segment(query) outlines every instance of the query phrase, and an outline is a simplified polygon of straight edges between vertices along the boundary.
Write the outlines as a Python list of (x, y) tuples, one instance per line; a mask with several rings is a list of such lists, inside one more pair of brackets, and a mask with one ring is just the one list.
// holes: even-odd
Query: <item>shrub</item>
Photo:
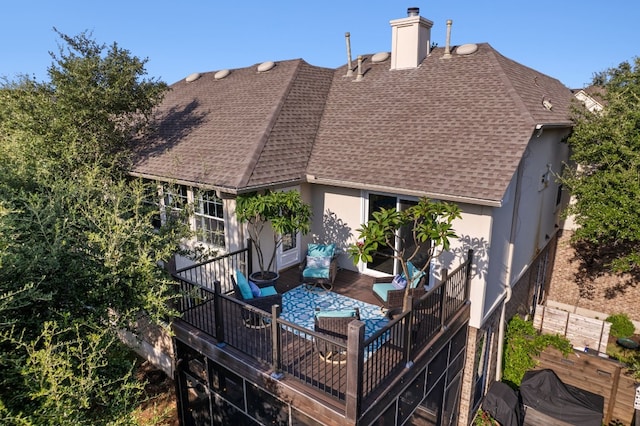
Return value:
[(539, 334), (533, 326), (532, 321), (526, 321), (517, 315), (509, 321), (505, 338), (503, 381), (514, 388), (519, 387), (525, 373), (536, 366), (536, 360), (533, 358), (538, 355), (545, 349), (550, 346), (555, 348), (562, 352), (565, 356), (572, 352), (572, 345), (567, 339), (559, 335)]
[(624, 338), (629, 337), (633, 335), (635, 331), (635, 327), (627, 315), (623, 313), (611, 315), (605, 319), (606, 321), (611, 323), (610, 334), (617, 338)]

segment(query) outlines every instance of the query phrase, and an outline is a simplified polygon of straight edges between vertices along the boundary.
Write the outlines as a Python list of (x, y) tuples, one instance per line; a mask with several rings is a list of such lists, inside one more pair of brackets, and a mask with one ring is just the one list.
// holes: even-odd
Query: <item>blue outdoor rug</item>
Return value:
[(367, 339), (376, 332), (385, 326), (389, 320), (381, 311), (379, 306), (373, 305), (332, 292), (314, 289), (308, 290), (305, 285), (301, 285), (283, 294), (282, 301), (283, 308), (280, 317), (285, 320), (310, 330), (314, 329), (314, 314), (317, 308), (324, 310), (341, 310), (346, 309), (359, 308), (361, 320), (365, 325), (365, 334), (364, 338)]

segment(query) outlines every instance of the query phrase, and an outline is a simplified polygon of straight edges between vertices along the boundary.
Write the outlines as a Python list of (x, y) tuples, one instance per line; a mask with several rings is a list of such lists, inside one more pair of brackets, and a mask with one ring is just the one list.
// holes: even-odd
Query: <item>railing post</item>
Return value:
[(447, 310), (445, 305), (446, 301), (446, 295), (449, 284), (448, 282), (449, 278), (448, 271), (447, 269), (442, 269), (442, 282), (440, 298), (441, 315), (440, 322), (441, 329), (445, 329), (446, 325), (447, 315)]
[(276, 304), (271, 306), (271, 323), (272, 345), (272, 367), (273, 371), (272, 376), (278, 376), (280, 369), (281, 339), (281, 334), (279, 330), (279, 325), (277, 320), (281, 313), (281, 306)]
[(465, 281), (465, 291), (464, 295), (465, 297), (465, 301), (469, 300), (470, 294), (470, 287), (472, 267), (473, 257), (473, 249), (469, 249), (467, 253), (467, 263)]
[(216, 335), (214, 336), (218, 341), (220, 343), (224, 342), (224, 331), (222, 309), (221, 287), (221, 282), (218, 280), (214, 280), (214, 309), (215, 331)]
[(246, 267), (247, 269), (246, 271), (248, 276), (253, 272), (252, 269), (253, 268), (252, 253), (253, 252), (251, 239), (247, 239), (246, 241), (247, 253), (247, 263)]
[(364, 339), (365, 323), (359, 320), (355, 320), (350, 322), (348, 326), (347, 343), (347, 361), (346, 365), (347, 373), (345, 403), (345, 418), (352, 424), (356, 424), (361, 411), (363, 381), (364, 349)]
[(413, 296), (408, 296), (409, 314), (405, 316), (405, 320), (403, 340), (403, 346), (405, 349), (404, 357), (406, 366), (409, 367), (412, 365), (412, 340), (413, 325), (415, 320), (413, 306), (414, 308), (413, 300)]

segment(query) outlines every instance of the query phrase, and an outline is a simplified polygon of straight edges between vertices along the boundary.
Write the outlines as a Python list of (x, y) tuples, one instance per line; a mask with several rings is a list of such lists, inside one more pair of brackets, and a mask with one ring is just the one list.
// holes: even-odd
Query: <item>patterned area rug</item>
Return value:
[(337, 310), (350, 309), (358, 307), (360, 312), (361, 321), (365, 323), (365, 340), (387, 324), (389, 320), (381, 311), (379, 306), (370, 304), (338, 294), (333, 292), (315, 289), (308, 290), (305, 285), (301, 285), (283, 294), (282, 301), (283, 306), (281, 318), (305, 328), (313, 331), (314, 325), (314, 314), (317, 308), (324, 310)]

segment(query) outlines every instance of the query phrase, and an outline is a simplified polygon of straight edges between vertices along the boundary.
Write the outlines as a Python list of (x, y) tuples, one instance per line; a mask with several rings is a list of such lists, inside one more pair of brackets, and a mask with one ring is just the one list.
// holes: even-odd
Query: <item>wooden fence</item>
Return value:
[(604, 397), (604, 424), (609, 425), (613, 421), (620, 422), (618, 424), (631, 425), (634, 415), (634, 402), (636, 390), (636, 382), (625, 367), (616, 361), (596, 355), (577, 351), (564, 358), (561, 352), (552, 348), (548, 348), (537, 358), (539, 362), (536, 369), (552, 369), (564, 383), (577, 387)]
[(551, 334), (559, 334), (566, 337), (572, 344), (576, 348), (580, 349), (586, 347), (596, 350), (601, 353), (606, 353), (606, 349), (609, 338), (611, 323), (601, 320), (587, 317), (555, 308), (541, 305), (537, 305), (534, 318), (534, 327), (544, 333)]

